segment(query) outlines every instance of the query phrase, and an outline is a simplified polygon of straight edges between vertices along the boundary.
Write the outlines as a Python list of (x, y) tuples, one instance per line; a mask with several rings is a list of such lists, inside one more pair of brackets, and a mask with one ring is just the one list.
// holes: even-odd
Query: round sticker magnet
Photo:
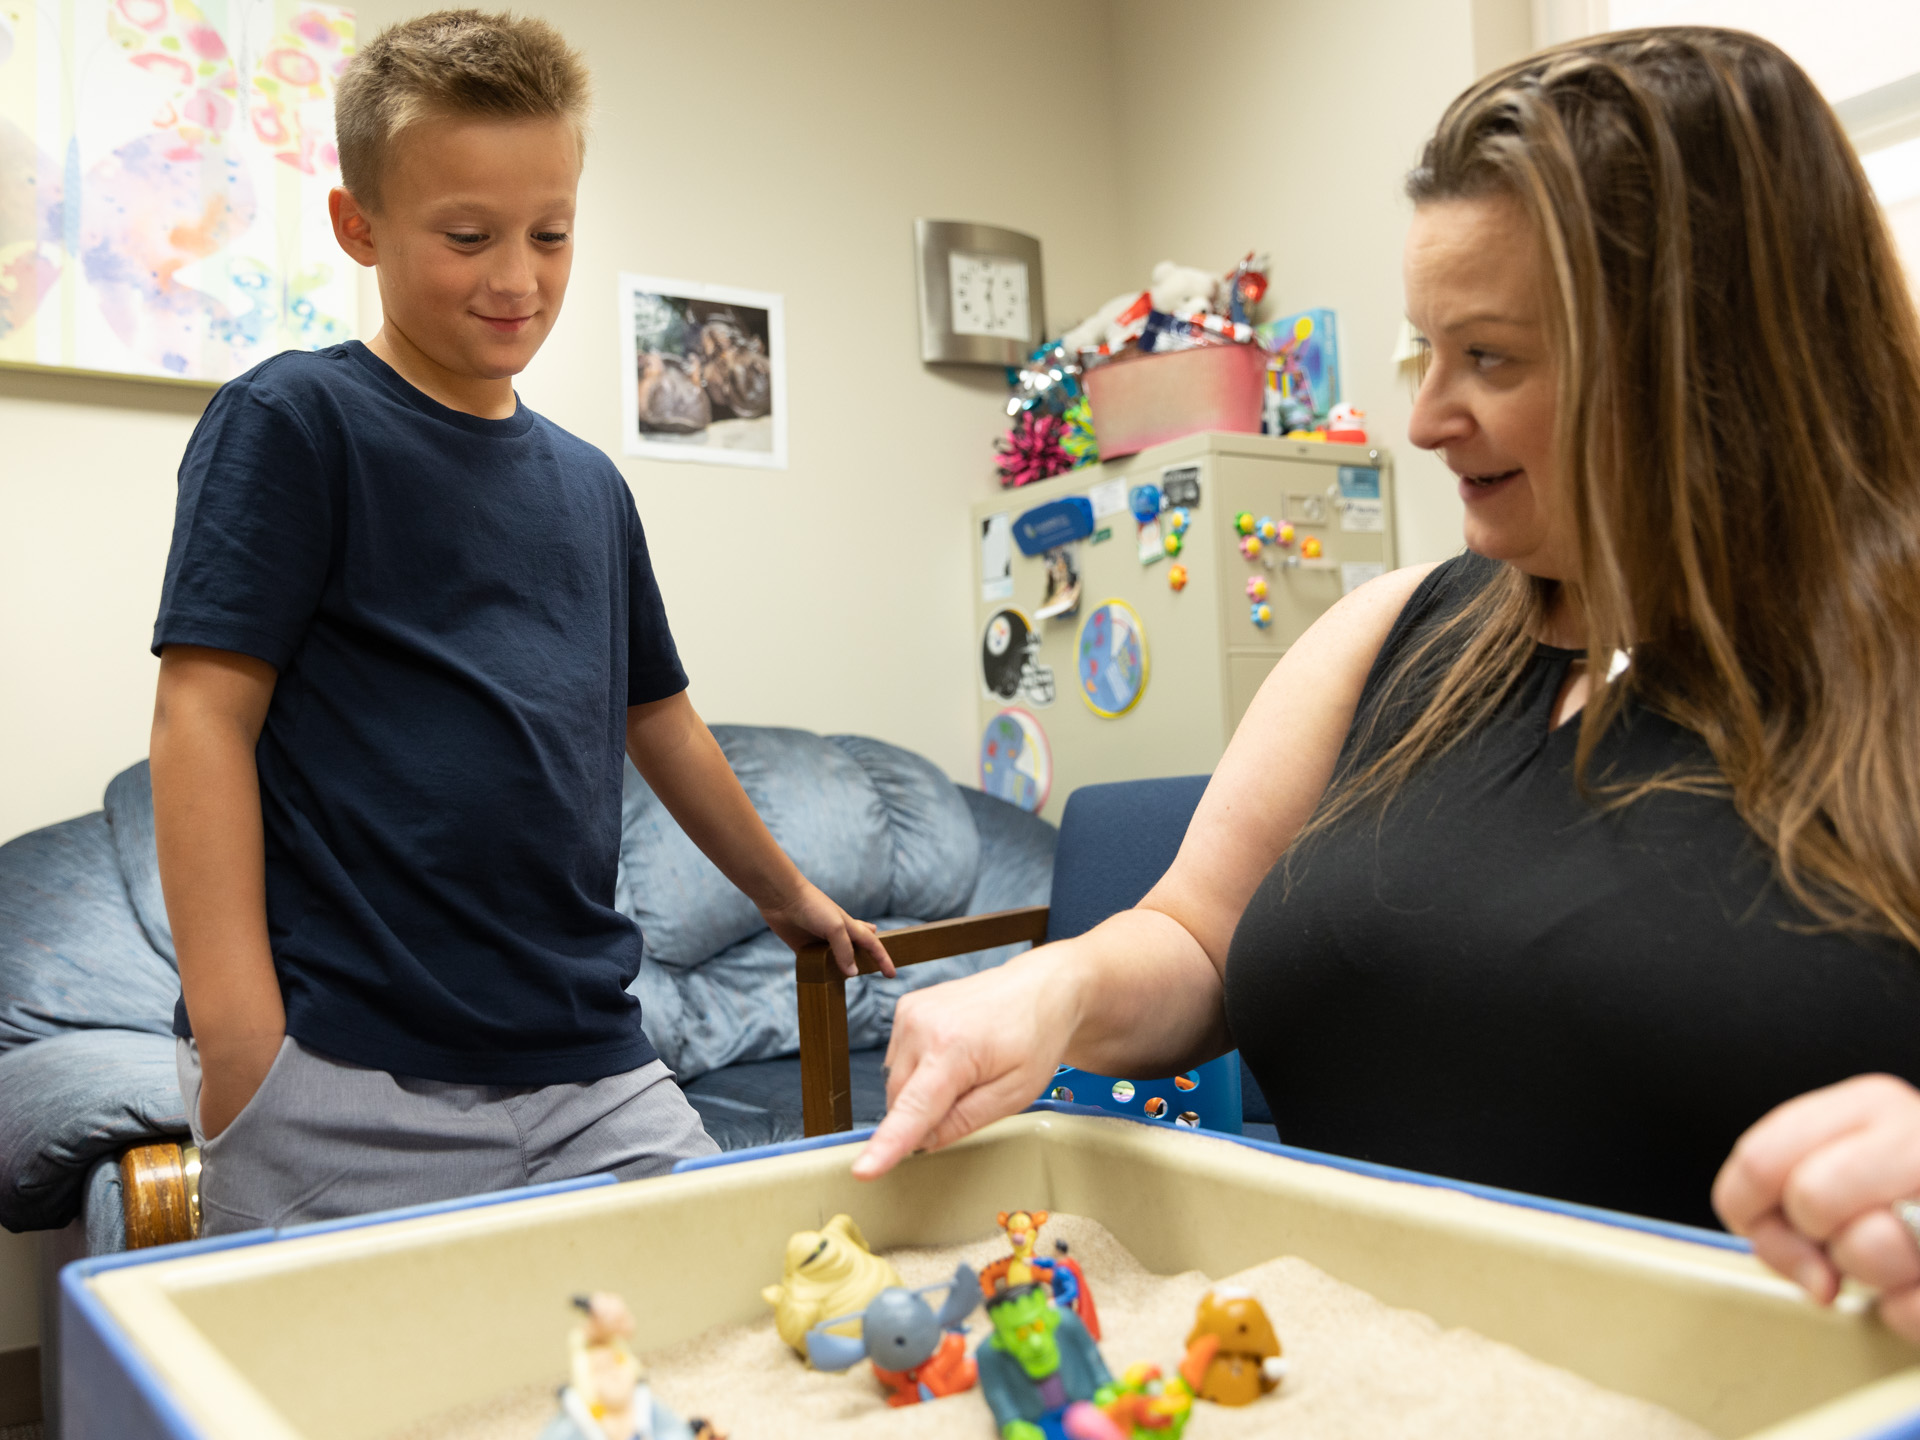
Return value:
[(1137, 613), (1123, 600), (1109, 599), (1093, 609), (1081, 626), (1077, 651), (1077, 676), (1083, 697), (1094, 712), (1107, 719), (1125, 715), (1139, 700), (1148, 679), (1149, 661), (1143, 626)]
[(1023, 708), (1011, 707), (999, 711), (987, 724), (980, 747), (980, 787), (983, 792), (1033, 813), (1044, 807), (1051, 787), (1051, 750), (1039, 721)]

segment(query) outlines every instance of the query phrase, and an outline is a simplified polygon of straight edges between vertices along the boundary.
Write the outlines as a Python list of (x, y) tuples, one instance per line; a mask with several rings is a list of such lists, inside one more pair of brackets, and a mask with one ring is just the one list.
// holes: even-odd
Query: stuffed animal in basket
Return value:
[(1202, 1295), (1179, 1374), (1200, 1398), (1230, 1406), (1246, 1405), (1275, 1389), (1286, 1374), (1287, 1364), (1281, 1357), (1281, 1345), (1263, 1308), (1250, 1291), (1230, 1286), (1216, 1286)]
[[(862, 1309), (884, 1289), (904, 1286), (901, 1277), (889, 1262), (873, 1254), (852, 1218), (843, 1214), (834, 1216), (821, 1230), (796, 1232), (787, 1243), (782, 1283), (763, 1288), (763, 1299), (775, 1309), (776, 1328), (782, 1339), (805, 1358), (808, 1331), (826, 1316), (846, 1316)], [(857, 1319), (833, 1323), (836, 1332), (850, 1334), (859, 1328)]]

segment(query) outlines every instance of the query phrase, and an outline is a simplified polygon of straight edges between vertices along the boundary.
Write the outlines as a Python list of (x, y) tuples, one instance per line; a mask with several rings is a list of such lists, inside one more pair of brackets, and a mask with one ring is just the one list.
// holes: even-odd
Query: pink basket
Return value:
[(1086, 372), (1085, 382), (1101, 459), (1112, 459), (1197, 432), (1259, 433), (1268, 356), (1259, 346), (1234, 344), (1121, 358)]

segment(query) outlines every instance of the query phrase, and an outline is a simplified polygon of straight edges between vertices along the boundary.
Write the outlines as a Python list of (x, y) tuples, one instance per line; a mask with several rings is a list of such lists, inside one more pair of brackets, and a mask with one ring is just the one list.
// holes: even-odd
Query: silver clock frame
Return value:
[[(975, 223), (921, 218), (915, 222), (922, 361), (1005, 366), (1021, 364), (1044, 337), (1045, 304), (1040, 241), (1035, 237), (1004, 228)], [(1028, 271), (1029, 333), (1025, 343), (993, 337), (954, 334), (952, 324), (948, 258), (955, 252), (1008, 258), (1022, 262)]]

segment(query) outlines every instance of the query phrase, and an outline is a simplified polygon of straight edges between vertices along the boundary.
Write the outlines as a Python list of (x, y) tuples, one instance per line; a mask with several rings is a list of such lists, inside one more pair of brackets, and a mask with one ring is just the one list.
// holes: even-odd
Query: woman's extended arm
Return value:
[(1222, 994), (1228, 943), (1253, 892), (1315, 808), (1332, 774), (1369, 670), (1390, 628), (1430, 565), (1394, 571), (1343, 598), (1285, 653), (1243, 718), (1198, 807), (1173, 866), (1141, 903), (1082, 936), (1021, 955), (1003, 967), (901, 997), (888, 1053), (888, 1115), (853, 1167), (860, 1178), (875, 1178), (916, 1148), (937, 1148), (1030, 1103), (1062, 1060), (1101, 1073), (1169, 1074), (1229, 1048)]

